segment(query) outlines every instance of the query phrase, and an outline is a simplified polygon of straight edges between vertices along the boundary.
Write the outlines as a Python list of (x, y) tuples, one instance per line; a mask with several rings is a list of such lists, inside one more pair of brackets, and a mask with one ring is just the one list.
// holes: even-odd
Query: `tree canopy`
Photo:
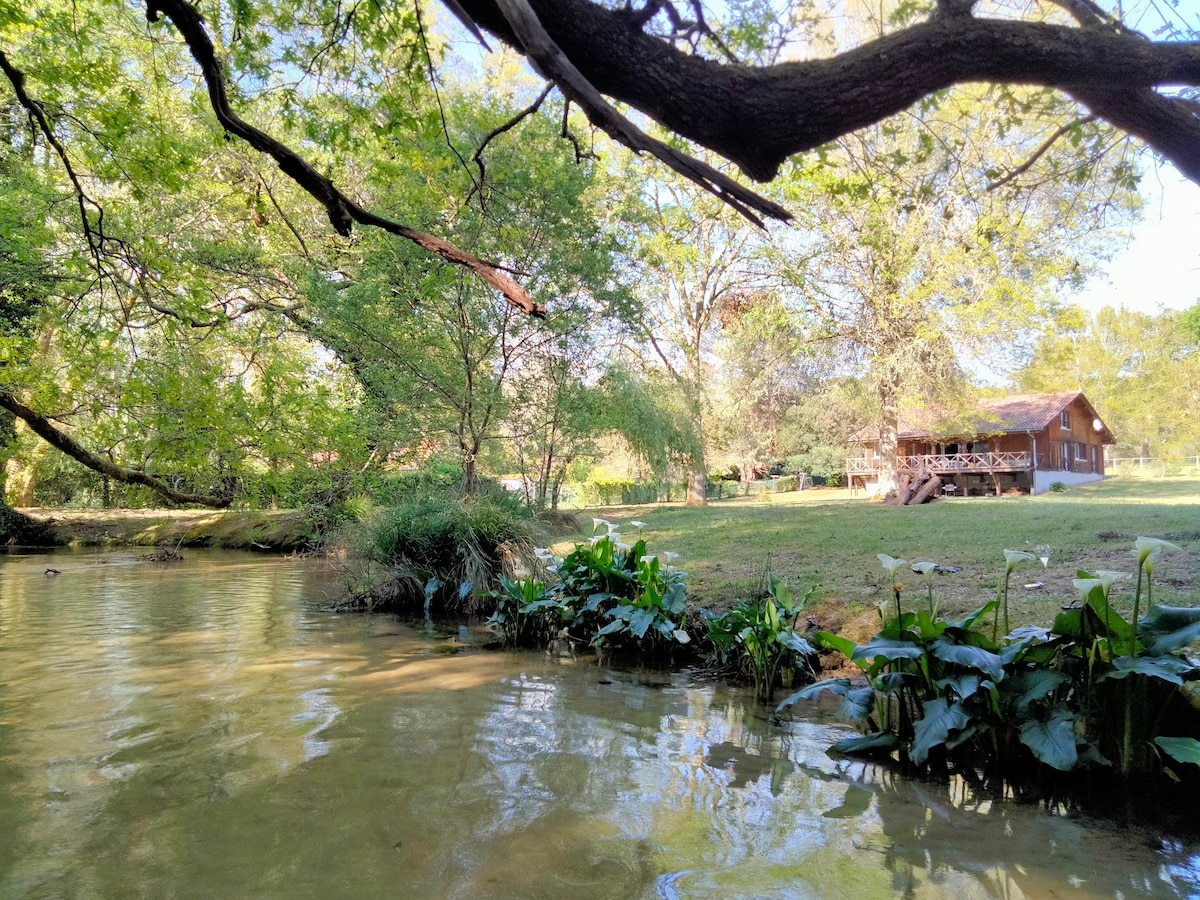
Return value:
[[(715, 152), (758, 181), (772, 180), (789, 157), (896, 114), (942, 89), (969, 82), (1046, 86), (1072, 100), (1063, 114), (1062, 133), (1068, 133), (1072, 119), (1098, 117), (1136, 137), (1194, 181), (1200, 181), (1200, 116), (1195, 98), (1200, 82), (1199, 26), (1173, 5), (1149, 0), (1157, 18), (1153, 40), (1119, 18), (1120, 4), (1077, 0), (995, 2), (984, 0), (923, 0), (900, 4), (864, 38), (843, 38), (832, 12), (808, 1), (724, 9), (721, 22), (698, 1), (607, 5), (586, 0), (446, 0), (446, 6), (485, 42), (486, 33), (515, 48), (597, 127), (628, 147), (651, 154), (753, 219), (789, 219), (789, 211), (682, 149), (679, 141), (653, 138), (623, 115), (608, 98), (638, 110), (675, 136)], [(264, 122), (253, 123), (239, 107), (254, 90), (289, 83), (298, 96), (347, 79), (358, 93), (376, 94), (378, 119), (392, 114), (382, 95), (400, 82), (423, 80), (421, 58), (434, 63), (419, 7), (317, 0), (253, 0), (198, 8), (185, 0), (145, 0), (149, 41), (171, 43), (169, 23), (199, 67), (212, 109), (225, 132), (272, 158), (286, 175), (321, 203), (335, 230), (346, 235), (355, 224), (380, 227), (454, 264), (466, 266), (524, 312), (539, 316), (545, 309), (498, 261), (486, 261), (437, 234), (367, 209), (320, 165), (322, 124), (310, 120), (305, 144), (286, 143)], [(17, 93), (33, 60), (0, 46), (0, 64)], [(35, 32), (52, 18), (5, 4), (0, 17)], [(848, 2), (845, 11), (866, 20), (865, 8)], [(1041, 148), (1029, 146), (1030, 166)], [(33, 113), (37, 98), (21, 101)]]

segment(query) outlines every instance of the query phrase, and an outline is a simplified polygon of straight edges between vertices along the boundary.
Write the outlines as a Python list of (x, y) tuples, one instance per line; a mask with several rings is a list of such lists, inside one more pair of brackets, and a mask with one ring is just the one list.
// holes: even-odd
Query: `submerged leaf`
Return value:
[(830, 755), (888, 755), (899, 747), (899, 741), (895, 736), (886, 732), (877, 732), (869, 735), (847, 738), (837, 742), (826, 751)]

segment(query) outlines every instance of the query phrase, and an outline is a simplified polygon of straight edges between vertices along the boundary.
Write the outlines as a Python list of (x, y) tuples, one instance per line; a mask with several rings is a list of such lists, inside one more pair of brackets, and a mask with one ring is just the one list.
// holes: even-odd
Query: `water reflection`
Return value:
[(129, 554), (73, 554), (52, 556), (59, 577), (42, 574), (51, 556), (0, 558), (0, 897), (251, 896), (326, 897), (829, 897), (1185, 897), (1200, 892), (1200, 847), (1178, 836), (1144, 833), (973, 794), (965, 785), (912, 784), (881, 768), (831, 760), (823, 752), (841, 726), (817, 719), (772, 723), (741, 692), (693, 673), (626, 672), (550, 662), (538, 655), (481, 653), (455, 634), (429, 639), (389, 619), (328, 615), (317, 603), (332, 587), (319, 562), (194, 553), (171, 567), (139, 562)]

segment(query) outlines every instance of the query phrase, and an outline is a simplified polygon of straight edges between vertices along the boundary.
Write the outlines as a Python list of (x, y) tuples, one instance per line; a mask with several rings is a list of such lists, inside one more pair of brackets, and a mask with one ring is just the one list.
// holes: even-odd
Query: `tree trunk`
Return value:
[(702, 506), (707, 505), (707, 476), (702, 464), (698, 468), (694, 463), (689, 473), (688, 488), (685, 504), (689, 506)]
[(910, 505), (918, 505), (926, 503), (934, 497), (942, 484), (941, 478), (932, 474), (920, 489), (913, 495), (909, 501)]
[(879, 480), (879, 491), (883, 494), (896, 489), (898, 482), (898, 419), (896, 387), (891, 373), (883, 373), (881, 377), (879, 388), (880, 406), (881, 410), (879, 451), (880, 457)]

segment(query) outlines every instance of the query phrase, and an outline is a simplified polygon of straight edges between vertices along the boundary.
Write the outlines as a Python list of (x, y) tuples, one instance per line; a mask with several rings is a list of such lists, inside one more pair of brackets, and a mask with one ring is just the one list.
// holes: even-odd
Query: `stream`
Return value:
[(428, 635), (390, 616), (338, 615), (325, 609), (341, 587), (326, 561), (191, 550), (180, 563), (155, 563), (123, 550), (0, 555), (0, 898), (370, 898), (374, 897), (549, 898), (1195, 897), (1200, 895), (1200, 841), (1036, 805), (978, 797), (966, 785), (911, 782), (885, 767), (829, 758), (824, 748), (850, 730), (820, 710), (774, 723), (748, 691), (694, 671), (632, 670), (479, 649), (479, 631)]

